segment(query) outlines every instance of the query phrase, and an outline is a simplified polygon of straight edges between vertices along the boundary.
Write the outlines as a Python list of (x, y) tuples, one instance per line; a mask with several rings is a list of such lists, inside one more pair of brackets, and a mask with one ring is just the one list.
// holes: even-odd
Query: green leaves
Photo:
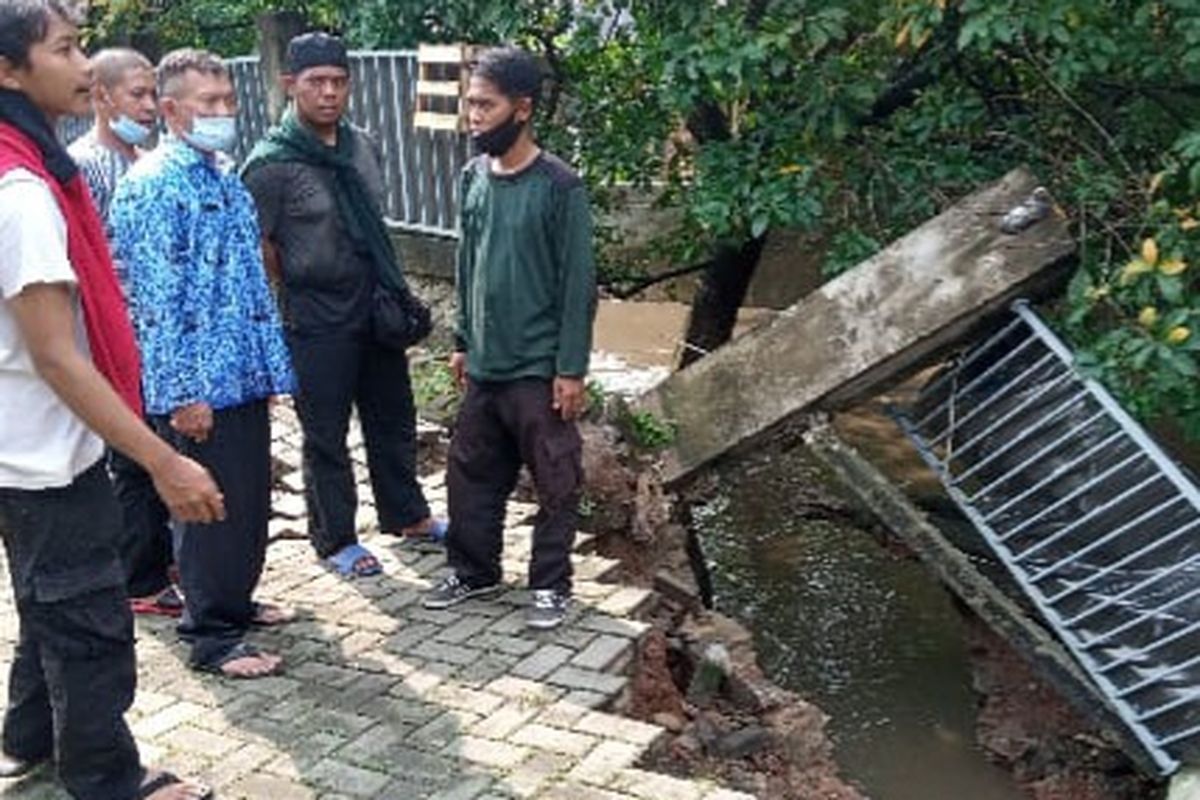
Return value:
[[(358, 47), (408, 47), (422, 41), (518, 42), (543, 54), (555, 72), (561, 100), (539, 123), (539, 136), (557, 153), (571, 155), (600, 203), (633, 196), (665, 213), (647, 253), (677, 265), (706, 261), (718, 248), (790, 226), (811, 230), (824, 247), (826, 276), (847, 269), (988, 181), (1024, 163), (1049, 187), (1078, 239), (1079, 270), (1060, 303), (1059, 319), (1085, 364), (1141, 415), (1169, 414), (1200, 437), (1200, 392), (1195, 391), (1200, 339), (1200, 1), (1184, 0), (578, 0), (295, 0), (317, 22), (343, 28)], [(227, 54), (246, 52), (253, 14), (275, 4), (226, 0), (110, 0), (93, 6), (100, 30), (114, 36), (151, 25), (167, 44), (214, 43)], [(623, 280), (638, 266), (619, 228), (608, 228)], [(1127, 270), (1150, 237), (1160, 253), (1154, 264)]]

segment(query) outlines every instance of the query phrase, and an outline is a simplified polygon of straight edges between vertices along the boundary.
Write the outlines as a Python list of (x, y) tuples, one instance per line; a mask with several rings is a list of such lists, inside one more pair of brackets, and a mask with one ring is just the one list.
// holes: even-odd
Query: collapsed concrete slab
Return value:
[(755, 329), (672, 376), (639, 400), (634, 410), (653, 414), (675, 426), (676, 436), (665, 455), (665, 480), (675, 483), (729, 450), (747, 446), (800, 412), (842, 407), (901, 377), (962, 338), (1016, 298), (1064, 273), (1053, 268), (1064, 264), (1075, 248), (1064, 219), (1053, 211), (1014, 234), (1001, 231), (1004, 216), (1030, 199), (1038, 183), (1027, 170), (1018, 169), (959, 203), (793, 305), (765, 326)]

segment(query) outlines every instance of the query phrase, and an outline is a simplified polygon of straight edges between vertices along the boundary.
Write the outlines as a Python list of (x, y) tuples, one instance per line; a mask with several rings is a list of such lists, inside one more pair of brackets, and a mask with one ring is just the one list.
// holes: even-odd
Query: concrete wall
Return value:
[(405, 274), (410, 286), (431, 308), (434, 324), (434, 330), (424, 344), (426, 348), (437, 350), (448, 350), (452, 347), (456, 308), (454, 287), (456, 240), (451, 238), (409, 233), (392, 230), (393, 242), (404, 266)]

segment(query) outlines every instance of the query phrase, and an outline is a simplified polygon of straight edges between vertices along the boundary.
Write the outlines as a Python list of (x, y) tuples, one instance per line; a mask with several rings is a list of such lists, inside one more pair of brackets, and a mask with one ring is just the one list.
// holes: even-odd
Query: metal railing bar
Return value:
[[(990, 339), (970, 352), (966, 357), (947, 372), (921, 390), (922, 397), (936, 394), (945, 383), (961, 376), (963, 369), (968, 366), (1023, 323), (1019, 318), (1016, 318)], [(1035, 336), (1029, 335), (1016, 347), (982, 372), (952, 393), (941, 403), (914, 425), (920, 430), (932, 419), (944, 410), (947, 405), (954, 397), (967, 393), (976, 385), (1021, 353), (1029, 345), (1038, 341)]]
[[(973, 503), (976, 498), (986, 496), (998, 486), (1059, 447), (1063, 442), (1072, 440), (1073, 436), (1092, 424), (1097, 419), (1101, 419), (1105, 416), (1102, 411), (1081, 425), (1077, 425), (1047, 444), (1014, 467), (976, 491), (970, 498)], [(1081, 392), (1073, 396), (1072, 403), (1076, 400), (1088, 397), (1086, 392)]]
[(1172, 745), (1184, 740), (1195, 736), (1200, 733), (1200, 724), (1193, 727), (1171, 735), (1161, 740), (1164, 747)]
[(1057, 467), (1045, 478), (986, 514), (984, 518), (989, 520), (1041, 490), (1085, 462), (1095, 453), (1106, 448), (1113, 442), (1125, 435), (1123, 431), (1118, 431), (1091, 447), (1079, 456)]
[[(1050, 604), (1055, 605), (1064, 598), (1085, 588), (1095, 581), (1105, 577), (1137, 560), (1152, 551), (1181, 537), (1189, 531), (1188, 527), (1182, 527), (1164, 537), (1158, 538), (1139, 550), (1132, 553), (1098, 571), (1084, 580), (1074, 584), (1058, 593), (1046, 599)], [(1169, 508), (1182, 498), (1177, 498), (1162, 508)]]
[(1090, 649), (1110, 641), (1113, 637), (1158, 617), (1168, 610), (1200, 596), (1200, 586), (1167, 603), (1153, 609), (1143, 612), (1133, 619), (1117, 627), (1106, 632), (1101, 636), (1085, 643), (1084, 648)]
[[(1065, 621), (1068, 626), (1074, 626), (1096, 613), (1124, 600), (1152, 585), (1161, 579), (1166, 578), (1182, 570), (1192, 563), (1190, 559), (1171, 566), (1165, 570), (1142, 580), (1112, 597), (1106, 599), (1092, 608), (1085, 610)], [(1188, 531), (1200, 525), (1200, 520), (1196, 520), (1186, 526), (1181, 530)]]
[[(1020, 434), (984, 458), (954, 477), (953, 482), (959, 484), (968, 479), (974, 474), (1028, 439), (1043, 428), (1045, 424), (1055, 419), (1071, 408), (1080, 400), (1089, 397), (1085, 391), (1073, 396), (1060, 405), (1049, 414), (1040, 418), (1032, 425)], [(1081, 430), (1095, 421), (1107, 417), (1102, 409), (1090, 417), (1083, 423), (1072, 429), (1071, 433)], [(1040, 455), (1046, 450), (1042, 450), (1035, 455)]]
[(1200, 621), (1197, 621), (1162, 639), (1155, 641), (1147, 646), (1106, 664), (1098, 671), (1106, 673), (1131, 663), (1138, 658), (1144, 657), (1162, 647), (1168, 645), (1200, 630)]
[[(957, 427), (949, 427), (936, 436), (930, 439), (930, 446), (937, 447), (959, 428), (969, 422), (1001, 398), (1006, 396), (1011, 388), (1019, 386), (1031, 375), (1054, 361), (1056, 357), (1051, 353), (1047, 353), (1030, 366), (997, 389), (995, 393), (989, 396), (957, 421)], [(1050, 383), (1042, 387), (1031, 396), (1002, 416), (1000, 423), (1004, 422), (1016, 412), (1023, 410), (1031, 400), (1035, 400), (1064, 380), (1074, 377), (1070, 370), (1066, 370)], [(989, 433), (996, 427), (995, 422), (969, 442), (981, 438)], [(966, 448), (966, 443), (960, 446), (960, 451)]]
[(1200, 653), (1181, 663), (1166, 666), (1151, 675), (1132, 685), (1121, 689), (1117, 696), (1124, 698), (1158, 683), (1164, 678), (1180, 673), (1200, 663)]
[[(1138, 718), (1143, 721), (1147, 721), (1185, 705), (1193, 700), (1200, 699), (1200, 687), (1186, 692), (1175, 699), (1164, 704), (1150, 709), (1139, 714)], [(1200, 730), (1200, 726), (1197, 726), (1196, 730)]]
[[(999, 538), (999, 542), (1006, 542), (1042, 519), (1049, 514), (1082, 495), (1091, 489), (1092, 481), (1078, 487), (1003, 534)], [(1134, 452), (1116, 464), (1106, 469), (1096, 477), (1093, 481), (1102, 482), (1134, 462), (1144, 457), (1141, 452)]]
[[(1160, 474), (1153, 474), (1137, 484), (1124, 490), (1115, 497), (1103, 503), (1056, 532), (1015, 556), (1015, 561), (1019, 563), (1032, 555), (1061, 540), (1091, 520), (1098, 514), (1108, 510), (1124, 502), (1152, 484), (1164, 479)], [(1076, 560), (1124, 533), (1144, 517), (1158, 512), (1157, 506), (1134, 521), (1121, 526), (1080, 550), (1073, 553), (1066, 561)], [(1034, 574), (1030, 581), (1036, 582), (1062, 564), (1063, 560)], [(1094, 479), (1084, 486), (1091, 488), (1101, 482)]]

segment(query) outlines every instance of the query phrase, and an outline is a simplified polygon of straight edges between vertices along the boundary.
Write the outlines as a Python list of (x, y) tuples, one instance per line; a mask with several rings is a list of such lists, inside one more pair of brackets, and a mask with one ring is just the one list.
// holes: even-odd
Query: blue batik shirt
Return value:
[(170, 138), (137, 161), (117, 187), (110, 213), (114, 255), (123, 279), (142, 359), (144, 401), (148, 414), (168, 414), (189, 403), (204, 402), (218, 410), (293, 391), (295, 383), (278, 315), (263, 267), (258, 223), (253, 200), (237, 176), (218, 167), (212, 158), (175, 138)]

